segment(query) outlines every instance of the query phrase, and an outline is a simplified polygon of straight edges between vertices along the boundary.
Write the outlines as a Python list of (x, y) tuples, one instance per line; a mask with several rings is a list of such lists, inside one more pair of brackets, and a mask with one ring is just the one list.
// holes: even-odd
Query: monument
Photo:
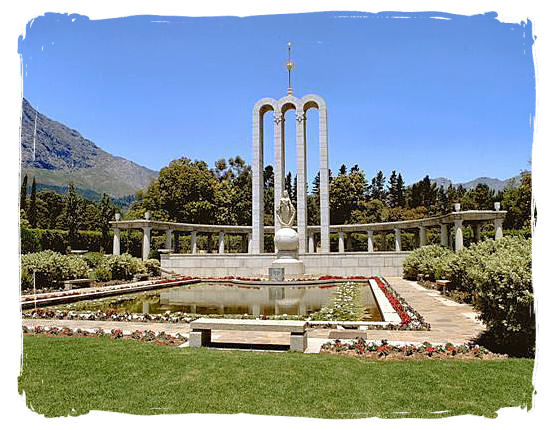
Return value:
[(296, 215), (296, 211), (289, 197), (288, 192), (284, 190), (275, 213), (280, 228), (276, 232), (274, 238), (274, 243), (277, 250), (277, 259), (272, 263), (271, 268), (284, 268), (284, 275), (288, 275), (295, 276), (304, 274), (304, 263), (298, 259), (299, 241), (298, 233), (292, 228)]
[[(252, 227), (251, 250), (254, 255), (264, 253), (264, 140), (263, 125), (265, 112), (273, 111), (274, 180), (274, 206), (279, 203), (284, 190), (285, 166), (285, 113), (290, 110), (295, 109), (296, 133), (296, 154), (297, 206), (296, 211), (299, 254), (314, 253), (314, 243), (313, 236), (308, 237), (310, 246), (308, 245), (307, 206), (307, 180), (306, 115), (311, 108), (317, 109), (319, 118), (319, 161), (320, 189), (320, 235), (321, 253), (330, 253), (329, 231), (330, 227), (329, 210), (329, 180), (327, 114), (326, 104), (322, 98), (315, 94), (309, 94), (299, 98), (292, 95), (291, 74), (294, 64), (290, 57), (290, 42), (288, 48), (288, 58), (286, 66), (288, 73), (288, 87), (286, 96), (278, 100), (268, 97), (260, 99), (254, 106), (252, 115), (253, 123), (252, 131), (253, 145), (252, 186)], [(274, 228), (276, 233), (282, 228), (279, 222), (276, 218)]]

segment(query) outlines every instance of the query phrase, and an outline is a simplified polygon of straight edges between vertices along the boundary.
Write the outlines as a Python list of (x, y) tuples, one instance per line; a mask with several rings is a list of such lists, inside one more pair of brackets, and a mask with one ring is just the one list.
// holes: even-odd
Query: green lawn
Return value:
[(258, 352), (162, 347), (138, 342), (103, 338), (56, 338), (24, 335), (23, 370), (19, 380), (19, 391), (25, 391), (28, 404), (38, 413), (51, 416), (84, 414), (93, 409), (137, 414), (184, 413), (238, 413), (335, 418), (390, 417), (437, 417), (462, 414), (471, 414), (495, 417), (498, 408), (531, 405), (533, 360), (515, 359), (492, 361), (451, 361), (371, 362), (355, 358), (313, 354)]

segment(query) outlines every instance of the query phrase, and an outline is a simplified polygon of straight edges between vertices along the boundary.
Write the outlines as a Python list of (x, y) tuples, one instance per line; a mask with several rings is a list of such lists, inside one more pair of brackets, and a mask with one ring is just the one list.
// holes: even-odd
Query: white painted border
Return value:
[[(418, 0), (414, 2), (403, 0), (342, 0), (338, 2), (323, 0), (260, 2), (239, 1), (181, 2), (162, 0), (151, 1), (139, 0), (111, 2), (101, 1), (88, 1), (50, 0), (46, 3), (38, 0), (27, 0), (23, 2), (11, 2), (4, 6), (1, 43), (3, 64), (1, 84), (3, 97), (2, 113), (4, 141), (3, 154), (7, 162), (2, 170), (6, 208), (2, 213), (2, 220), (7, 226), (2, 254), (6, 274), (4, 285), (17, 285), (19, 281), (19, 256), (12, 252), (19, 247), (18, 216), (19, 164), (19, 147), (12, 143), (19, 140), (21, 97), (20, 64), (16, 49), (18, 35), (24, 33), (27, 21), (47, 11), (67, 12), (72, 11), (87, 15), (93, 19), (143, 14), (200, 16), (209, 15), (240, 15), (340, 10), (377, 12), (386, 10), (405, 11), (437, 11), (469, 15), (497, 10), (501, 22), (519, 22), (530, 18), (538, 41), (534, 44), (537, 94), (533, 159), (533, 190), (537, 200), (538, 216), (537, 230), (533, 242), (533, 271), (536, 300), (537, 324), (537, 356), (535, 370), (537, 394), (534, 398), (534, 408), (530, 413), (514, 408), (501, 409), (497, 420), (468, 416), (446, 418), (437, 424), (459, 429), (469, 425), (481, 425), (485, 428), (520, 427), (533, 426), (550, 415), (550, 409), (543, 406), (550, 402), (548, 386), (549, 369), (538, 365), (548, 357), (548, 333), (548, 312), (541, 312), (541, 307), (548, 309), (549, 292), (545, 289), (547, 252), (545, 248), (549, 234), (550, 196), (544, 191), (550, 181), (550, 170), (545, 168), (550, 160), (548, 110), (550, 71), (550, 52), (548, 40), (550, 21), (546, 2), (535, 0), (514, 1), (494, 0), (463, 0), (459, 2), (445, 2), (434, 0)], [(17, 382), (15, 375), (19, 373), (21, 344), (21, 334), (7, 331), (3, 340), (9, 352), (2, 355), (2, 405), (5, 412), (5, 420), (48, 428), (96, 427), (102, 424), (130, 426), (134, 428), (157, 426), (181, 425), (183, 417), (186, 426), (204, 427), (205, 423), (226, 426), (261, 425), (284, 426), (289, 424), (303, 426), (314, 425), (318, 428), (334, 428), (333, 420), (270, 416), (230, 415), (136, 416), (94, 411), (85, 416), (68, 419), (45, 419), (30, 411), (17, 393)], [(406, 421), (373, 419), (368, 419), (368, 425), (382, 424), (388, 428), (425, 426), (426, 421), (410, 419)], [(17, 306), (7, 306), (2, 315), (2, 327), (19, 326), (20, 314)], [(7, 303), (18, 303), (18, 290), (11, 288), (5, 292)], [(354, 420), (339, 420), (338, 425), (367, 423)]]

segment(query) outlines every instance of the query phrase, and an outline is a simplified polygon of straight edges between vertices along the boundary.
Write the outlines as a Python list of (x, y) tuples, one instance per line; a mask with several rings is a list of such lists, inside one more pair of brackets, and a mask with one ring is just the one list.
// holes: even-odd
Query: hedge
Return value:
[[(50, 250), (62, 253), (66, 253), (69, 246), (68, 236), (68, 232), (63, 230), (45, 229), (29, 229), (21, 226), (21, 252), (24, 254), (31, 252), (37, 252), (43, 250)], [(100, 231), (79, 231), (73, 244), (72, 249), (84, 249), (93, 252), (98, 252), (103, 251), (107, 253), (112, 253), (113, 232), (109, 232), (108, 243), (103, 244), (103, 239)], [(142, 235), (140, 231), (121, 231), (121, 250), (135, 256), (141, 256), (142, 240)]]
[(39, 252), (26, 254), (21, 256), (21, 282), (23, 290), (33, 288), (33, 273), (36, 284), (36, 288), (47, 288), (52, 287), (57, 288), (61, 286), (62, 282), (66, 280), (87, 277), (89, 268), (83, 258), (73, 255), (65, 255), (49, 250)]

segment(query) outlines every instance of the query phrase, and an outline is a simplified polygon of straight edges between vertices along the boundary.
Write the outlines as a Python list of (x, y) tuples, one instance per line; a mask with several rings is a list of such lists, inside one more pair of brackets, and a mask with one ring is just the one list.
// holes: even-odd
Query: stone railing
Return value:
[[(379, 223), (359, 224), (330, 225), (330, 233), (338, 233), (338, 252), (351, 251), (351, 233), (367, 233), (367, 252), (374, 252), (374, 242), (373, 237), (375, 232), (393, 231), (395, 235), (394, 251), (402, 252), (401, 239), (401, 232), (408, 230), (418, 231), (419, 246), (426, 246), (426, 228), (440, 227), (440, 243), (444, 246), (449, 246), (449, 226), (454, 227), (455, 237), (454, 249), (459, 252), (463, 247), (463, 223), (471, 223), (474, 227), (474, 239), (479, 241), (482, 223), (493, 222), (495, 231), (495, 239), (500, 239), (503, 235), (502, 226), (506, 211), (500, 210), (500, 204), (495, 203), (495, 210), (480, 210), (460, 211), (460, 205), (455, 205), (455, 211), (444, 215), (421, 219)], [(116, 214), (115, 221), (110, 222), (114, 230), (113, 249), (113, 254), (120, 255), (120, 229), (141, 229), (143, 233), (142, 254), (144, 259), (148, 258), (150, 252), (151, 236), (151, 230), (162, 231), (166, 232), (165, 250), (172, 250), (172, 233), (177, 232), (190, 233), (190, 246), (192, 254), (198, 254), (197, 241), (197, 234), (218, 234), (218, 253), (222, 255), (225, 251), (225, 235), (229, 234), (246, 236), (248, 253), (252, 253), (252, 226), (216, 225), (181, 223), (151, 220), (147, 212), (144, 219), (130, 220), (120, 220), (120, 215)], [(321, 232), (321, 226), (307, 226), (309, 253), (315, 253), (315, 235)], [(265, 232), (271, 234), (275, 232), (274, 226), (264, 226)], [(347, 234), (347, 247), (344, 239)]]

